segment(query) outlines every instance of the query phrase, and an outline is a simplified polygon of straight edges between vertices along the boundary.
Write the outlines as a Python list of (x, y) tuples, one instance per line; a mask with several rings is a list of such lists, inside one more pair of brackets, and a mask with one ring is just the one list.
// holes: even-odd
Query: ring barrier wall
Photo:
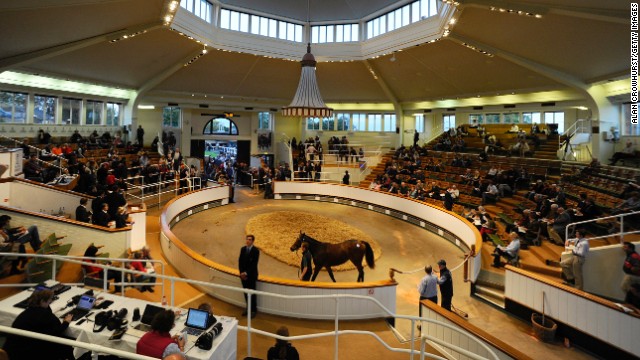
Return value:
[(362, 208), (398, 218), (431, 231), (448, 240), (464, 251), (470, 251), (475, 246), (475, 256), (471, 258), (469, 272), (470, 280), (475, 283), (481, 267), (480, 251), (482, 244), (481, 236), (475, 227), (463, 218), (454, 213), (416, 200), (378, 191), (338, 184), (332, 184), (312, 182), (275, 182), (274, 191), (274, 199), (308, 200), (329, 202)]
[(127, 227), (118, 229), (107, 228), (90, 224), (43, 214), (31, 212), (0, 206), (0, 214), (8, 214), (11, 218), (11, 226), (21, 226), (28, 227), (33, 225), (37, 226), (41, 240), (50, 234), (54, 233), (58, 236), (67, 236), (61, 241), (64, 243), (69, 243), (73, 245), (70, 250), (69, 255), (82, 255), (88, 246), (93, 243), (97, 245), (104, 245), (100, 252), (109, 253), (113, 257), (126, 257), (127, 251), (131, 246), (131, 227)]
[[(451, 326), (451, 328), (440, 326), (436, 323), (430, 322), (421, 322), (421, 328), (422, 336), (426, 338), (428, 343), (436, 349), (440, 353), (451, 359), (462, 360), (470, 360), (471, 357), (450, 346), (453, 345), (479, 356), (490, 358), (494, 356), (501, 360), (517, 359), (520, 360), (532, 360), (532, 358), (516, 349), (511, 345), (505, 343), (498, 338), (471, 324), (467, 321), (452, 313), (443, 309), (436, 304), (424, 299), (420, 304), (423, 316), (425, 317)], [(469, 341), (467, 337), (460, 336), (459, 332), (470, 332), (483, 343), (482, 345), (478, 342)]]
[(47, 214), (58, 214), (60, 209), (64, 208), (64, 212), (68, 214), (75, 214), (75, 210), (79, 203), (81, 198), (93, 198), (84, 194), (58, 189), (54, 187), (45, 185), (34, 181), (12, 178), (3, 181), (0, 187), (0, 197), (3, 201), (3, 205), (33, 212), (39, 212)]
[(558, 323), (558, 333), (570, 339), (572, 343), (585, 348), (605, 358), (613, 359), (636, 358), (640, 352), (640, 343), (636, 335), (640, 332), (640, 318), (635, 315), (626, 313), (612, 302), (598, 297), (510, 266), (506, 266), (505, 287), (505, 300), (506, 310), (529, 321), (532, 312), (542, 313), (544, 297), (544, 311), (546, 316)]
[[(227, 205), (229, 193), (227, 185), (189, 193), (174, 199), (166, 205), (160, 218), (161, 226), (161, 246), (167, 260), (186, 278), (228, 286), (242, 287), (237, 269), (215, 263), (192, 250), (171, 232), (171, 227), (190, 215), (218, 206)], [(390, 280), (374, 282), (356, 283), (349, 282), (337, 283), (316, 282), (312, 283), (260, 276), (256, 290), (277, 294), (293, 296), (318, 295), (358, 295), (377, 299), (388, 311), (395, 312), (396, 306), (396, 283)], [(258, 309), (262, 312), (292, 317), (302, 317), (310, 319), (335, 319), (336, 298), (331, 297), (301, 301), (288, 301), (282, 298), (268, 297), (258, 297)], [(339, 298), (340, 319), (359, 319), (385, 317), (389, 314), (371, 301), (360, 301), (356, 299)], [(246, 306), (242, 292), (220, 289), (201, 288), (202, 291), (222, 300), (241, 307)]]

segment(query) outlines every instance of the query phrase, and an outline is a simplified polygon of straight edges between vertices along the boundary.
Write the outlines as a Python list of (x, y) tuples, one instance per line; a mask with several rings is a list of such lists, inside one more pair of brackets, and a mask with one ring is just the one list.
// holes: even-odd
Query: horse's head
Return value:
[(293, 252), (296, 251), (300, 248), (303, 241), (305, 237), (305, 235), (301, 230), (300, 234), (297, 239), (292, 245), (289, 250)]

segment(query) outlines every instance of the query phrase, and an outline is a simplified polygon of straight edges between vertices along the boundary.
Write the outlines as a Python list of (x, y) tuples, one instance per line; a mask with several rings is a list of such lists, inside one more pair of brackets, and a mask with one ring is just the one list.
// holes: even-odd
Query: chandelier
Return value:
[(307, 52), (303, 57), (301, 63), (302, 69), (300, 79), (296, 93), (291, 103), (282, 109), (282, 115), (287, 116), (320, 117), (331, 117), (333, 113), (333, 109), (327, 107), (324, 102), (317, 84), (315, 70), (316, 72), (316, 61), (310, 49), (310, 43), (307, 47)]

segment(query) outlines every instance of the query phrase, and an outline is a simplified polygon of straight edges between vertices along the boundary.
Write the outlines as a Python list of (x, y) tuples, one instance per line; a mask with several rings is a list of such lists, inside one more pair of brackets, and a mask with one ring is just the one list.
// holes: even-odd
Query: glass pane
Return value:
[(371, 21), (370, 20), (367, 24), (367, 38), (369, 38), (369, 39), (374, 37), (373, 32), (373, 22)]
[(411, 21), (412, 23), (416, 22), (420, 20), (420, 3), (421, 2), (417, 1), (411, 4)]
[(387, 17), (388, 27), (389, 31), (391, 31), (395, 30), (395, 17), (393, 12), (386, 15)]
[(251, 16), (251, 33), (254, 34), (259, 34), (259, 29), (260, 21), (258, 16), (252, 15)]
[(402, 7), (402, 26), (406, 26), (409, 25), (410, 21), (410, 7), (409, 5)]
[(420, 18), (423, 19), (427, 18), (429, 15), (429, 0), (420, 0)]
[(230, 27), (230, 11), (223, 9), (222, 9), (220, 13), (220, 27), (224, 29), (229, 29)]
[(240, 13), (233, 11), (232, 13), (231, 11), (230, 22), (230, 29), (233, 30), (238, 31), (239, 29), (239, 27)]
[(13, 93), (13, 122), (18, 123), (26, 123), (26, 114), (28, 94), (24, 93)]
[(13, 93), (7, 92), (0, 92), (0, 123), (7, 123), (12, 121), (13, 111)]
[(295, 24), (289, 23), (287, 25), (287, 35), (286, 39), (289, 41), (295, 41)]
[(386, 23), (386, 17), (384, 16), (382, 17), (380, 17), (380, 34), (383, 34), (387, 32)]
[(350, 41), (358, 41), (359, 37), (359, 25), (355, 24), (351, 27), (352, 34), (351, 32), (351, 37)]
[(298, 42), (302, 42), (302, 33), (303, 27), (300, 25), (296, 25), (295, 28), (295, 41)]
[(268, 36), (268, 19), (263, 17), (260, 17), (260, 35), (264, 36)]
[(344, 28), (348, 26), (340, 25), (336, 25), (335, 28), (335, 34), (336, 36), (335, 41), (338, 42), (344, 42)]
[(395, 19), (395, 27), (396, 29), (402, 26), (402, 13), (401, 9), (398, 9), (394, 11)]
[(430, 0), (429, 9), (429, 16), (433, 16), (437, 14), (437, 5), (436, 0)]
[(334, 42), (334, 27), (332, 26), (327, 26), (327, 34), (326, 36), (327, 42)]
[(374, 37), (379, 35), (379, 19), (374, 19), (373, 22), (373, 35)]
[(319, 28), (318, 26), (314, 26), (313, 28), (312, 26), (311, 42), (314, 43), (318, 43), (319, 35)]
[(249, 15), (244, 13), (243, 13), (241, 14), (240, 15), (240, 31), (245, 32), (249, 32)]
[(41, 96), (35, 96), (34, 99), (34, 123), (39, 124), (45, 123), (44, 122), (45, 113), (46, 109), (45, 98)]
[(269, 19), (269, 36), (275, 38), (277, 35), (277, 21), (273, 19)]

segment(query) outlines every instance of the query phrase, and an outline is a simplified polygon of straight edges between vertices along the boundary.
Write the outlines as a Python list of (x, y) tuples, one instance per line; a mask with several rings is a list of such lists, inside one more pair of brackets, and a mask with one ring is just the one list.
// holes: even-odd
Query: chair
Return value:
[(508, 263), (513, 266), (516, 267), (520, 267), (520, 259), (519, 252), (518, 252), (515, 257), (509, 260)]

